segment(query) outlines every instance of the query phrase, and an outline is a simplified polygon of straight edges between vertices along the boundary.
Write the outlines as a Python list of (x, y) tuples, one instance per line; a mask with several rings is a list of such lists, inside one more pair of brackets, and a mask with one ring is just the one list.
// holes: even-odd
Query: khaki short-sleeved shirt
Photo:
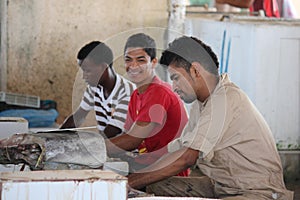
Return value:
[(231, 82), (225, 73), (220, 78), (219, 83), (212, 94), (206, 101), (202, 103), (198, 101), (192, 104), (189, 121), (180, 138), (171, 142), (168, 146), (169, 151), (172, 152), (183, 146), (191, 148), (200, 151), (198, 165), (204, 174), (211, 178), (215, 183), (215, 192), (219, 195), (233, 194), (258, 193), (262, 194), (271, 198), (286, 199), (292, 198), (292, 192), (286, 190), (283, 180), (283, 172), (280, 160), (272, 134), (267, 124), (262, 116), (249, 99), (245, 93)]

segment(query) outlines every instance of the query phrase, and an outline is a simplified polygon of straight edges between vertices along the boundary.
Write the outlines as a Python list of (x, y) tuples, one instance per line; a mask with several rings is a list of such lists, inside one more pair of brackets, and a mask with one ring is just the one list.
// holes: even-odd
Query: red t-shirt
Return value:
[[(160, 125), (146, 138), (145, 138), (138, 148), (140, 154), (149, 154), (141, 157), (138, 157), (134, 160), (138, 163), (144, 164), (146, 165), (151, 164), (161, 157), (165, 153), (167, 152), (167, 144), (174, 139), (180, 136), (182, 131), (188, 120), (187, 114), (183, 104), (178, 95), (173, 92), (169, 84), (160, 80), (159, 78), (155, 76), (152, 82), (144, 93), (139, 94), (137, 88), (133, 93), (130, 100), (124, 129), (129, 130), (135, 121), (145, 122), (154, 122)], [(182, 175), (187, 175), (189, 171), (179, 174)]]
[(250, 9), (251, 12), (255, 11), (264, 10), (266, 16), (269, 17), (273, 17), (280, 18), (279, 8), (278, 5), (277, 0), (255, 0), (253, 4), (250, 8)]

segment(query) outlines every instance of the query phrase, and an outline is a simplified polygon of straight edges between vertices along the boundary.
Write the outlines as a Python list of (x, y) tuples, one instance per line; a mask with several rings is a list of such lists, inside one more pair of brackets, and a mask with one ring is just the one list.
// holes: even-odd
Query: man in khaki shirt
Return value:
[[(244, 92), (230, 81), (227, 74), (218, 75), (218, 61), (216, 55), (212, 52), (211, 48), (196, 38), (183, 36), (170, 44), (167, 50), (163, 52), (160, 63), (168, 67), (174, 91), (178, 93), (183, 101), (187, 103), (193, 103), (191, 108), (190, 119), (181, 137), (168, 144), (169, 153), (147, 168), (128, 176), (128, 181), (130, 186), (137, 189), (147, 186), (147, 191), (162, 196), (193, 196), (211, 198), (234, 199), (282, 199), (286, 200), (293, 199), (293, 193), (285, 188), (281, 163), (272, 134), (267, 124), (261, 115)], [(174, 177), (175, 174), (197, 163), (199, 169), (207, 176), (201, 177)]]

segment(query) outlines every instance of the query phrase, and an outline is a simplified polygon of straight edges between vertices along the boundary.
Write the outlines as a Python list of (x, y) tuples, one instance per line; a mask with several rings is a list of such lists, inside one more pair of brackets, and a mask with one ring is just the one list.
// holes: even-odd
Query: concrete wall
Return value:
[[(1, 42), (1, 58), (4, 57), (1, 61), (1, 77), (5, 77), (7, 82), (4, 87), (1, 81), (1, 89), (5, 88), (6, 92), (12, 92), (39, 96), (43, 99), (51, 99), (56, 101), (60, 115), (57, 123), (61, 123), (66, 116), (77, 106), (84, 88), (81, 79), (81, 74), (76, 63), (76, 56), (77, 52), (83, 45), (92, 40), (101, 40), (107, 42), (113, 49), (116, 60), (115, 66), (118, 72), (123, 73), (122, 64), (122, 53), (125, 42), (128, 36), (134, 32), (147, 31), (162, 45), (164, 30), (168, 22), (168, 0), (125, 0), (127, 1), (113, 0), (108, 1), (104, 0), (89, 0), (83, 1), (75, 0), (71, 1), (65, 0), (40, 0), (14, 1), (4, 0), (1, 4), (1, 39), (6, 38), (6, 40)], [(148, 30), (144, 27), (153, 27)], [(74, 85), (77, 89), (72, 91)]]
[(219, 21), (220, 16), (215, 15), (215, 21), (212, 16), (208, 19), (187, 17), (185, 24), (186, 29), (185, 34), (189, 35), (193, 35), (200, 38), (211, 46), (218, 56), (220, 64), (219, 68), (221, 73), (225, 72), (229, 74), (231, 80), (247, 93), (249, 97), (256, 106), (270, 126), (279, 149), (299, 149), (300, 141), (300, 127), (299, 123), (300, 119), (300, 87), (299, 83), (300, 77), (300, 20), (296, 20), (292, 22), (288, 21), (265, 18), (246, 17), (232, 17), (227, 21)]

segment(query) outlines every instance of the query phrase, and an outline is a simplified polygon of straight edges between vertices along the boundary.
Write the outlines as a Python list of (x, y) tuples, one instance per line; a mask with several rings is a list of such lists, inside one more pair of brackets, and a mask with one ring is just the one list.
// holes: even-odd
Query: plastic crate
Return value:
[(41, 107), (40, 106), (40, 97), (36, 96), (20, 94), (3, 92), (1, 90), (0, 95), (0, 101), (5, 102), (6, 104), (22, 106), (37, 108)]

